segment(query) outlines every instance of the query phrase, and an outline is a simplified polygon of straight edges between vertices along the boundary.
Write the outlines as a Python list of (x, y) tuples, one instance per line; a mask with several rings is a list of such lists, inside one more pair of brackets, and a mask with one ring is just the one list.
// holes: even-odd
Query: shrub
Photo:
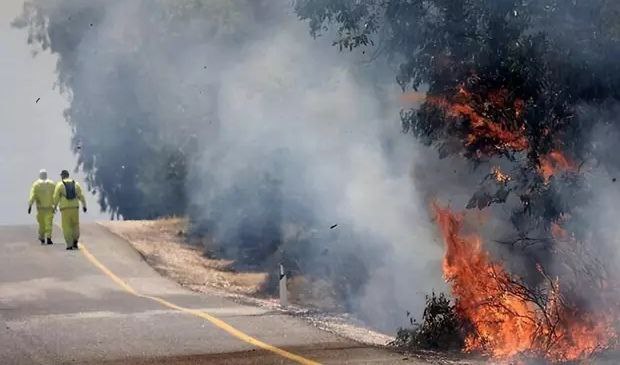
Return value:
[(438, 295), (433, 292), (430, 296), (426, 295), (426, 305), (423, 314), (421, 323), (418, 322), (407, 312), (412, 328), (399, 328), (396, 338), (391, 345), (401, 349), (414, 350), (460, 350), (464, 347), (465, 329), (464, 323), (459, 317), (454, 305), (448, 297), (442, 293)]

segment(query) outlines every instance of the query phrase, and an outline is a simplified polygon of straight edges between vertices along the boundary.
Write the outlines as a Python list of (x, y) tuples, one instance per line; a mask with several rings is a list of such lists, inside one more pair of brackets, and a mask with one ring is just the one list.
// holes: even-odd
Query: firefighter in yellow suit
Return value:
[(73, 180), (69, 178), (69, 172), (64, 169), (61, 173), (62, 180), (56, 185), (54, 195), (54, 207), (60, 209), (62, 219), (62, 229), (65, 240), (67, 246), (67, 250), (77, 249), (80, 235), (79, 220), (79, 215), (80, 201), (85, 214), (87, 211), (86, 201), (81, 188), (79, 184)]
[(52, 235), (54, 212), (54, 204), (53, 197), (55, 189), (55, 185), (53, 181), (48, 178), (47, 171), (43, 169), (39, 173), (39, 179), (34, 182), (30, 191), (29, 200), (28, 213), (31, 214), (33, 204), (36, 204), (37, 211), (38, 235), (41, 245), (46, 243), (49, 245), (53, 244), (52, 239)]

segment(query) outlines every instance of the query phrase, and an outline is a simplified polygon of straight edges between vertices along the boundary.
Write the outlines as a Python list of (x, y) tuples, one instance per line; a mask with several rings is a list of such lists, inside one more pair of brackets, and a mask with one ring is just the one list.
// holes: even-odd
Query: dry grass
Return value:
[[(267, 272), (244, 272), (233, 269), (234, 261), (214, 257), (209, 253), (217, 251), (206, 241), (189, 242), (186, 234), (188, 223), (186, 219), (178, 218), (169, 218), (152, 221), (109, 221), (99, 223), (128, 241), (157, 272), (196, 292), (208, 292), (212, 289), (218, 289), (226, 293), (235, 294), (264, 299), (276, 299), (267, 294), (274, 292), (275, 285)], [(298, 275), (288, 279), (289, 302), (293, 304), (324, 311), (340, 313), (345, 310), (340, 301), (337, 289), (325, 280)], [(274, 265), (274, 272), (279, 269)]]
[(247, 295), (254, 295), (258, 294), (267, 277), (267, 273), (258, 273), (236, 272), (231, 269), (232, 261), (205, 257), (202, 246), (193, 246), (186, 243), (187, 220), (178, 218), (170, 218), (153, 221), (123, 221), (101, 222), (103, 226), (130, 242), (133, 246), (155, 270), (184, 286), (196, 290), (203, 286), (226, 290), (233, 293)]

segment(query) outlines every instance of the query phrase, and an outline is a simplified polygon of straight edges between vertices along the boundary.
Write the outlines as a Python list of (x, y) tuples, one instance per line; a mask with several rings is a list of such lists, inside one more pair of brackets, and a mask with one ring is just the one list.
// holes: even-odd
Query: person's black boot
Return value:
[(51, 238), (47, 238), (46, 242), (48, 246), (49, 245), (53, 245), (53, 240), (52, 242)]
[(39, 238), (39, 240), (42, 245), (45, 244), (45, 239), (41, 238)]
[(66, 247), (66, 250), (72, 250), (75, 248), (73, 246), (70, 246)]
[(73, 245), (73, 249), (78, 249), (78, 241), (76, 241), (78, 240), (74, 241)]

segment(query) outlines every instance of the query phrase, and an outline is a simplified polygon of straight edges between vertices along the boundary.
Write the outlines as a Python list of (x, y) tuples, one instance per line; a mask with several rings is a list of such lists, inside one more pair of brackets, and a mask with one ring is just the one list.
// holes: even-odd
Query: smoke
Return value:
[[(587, 188), (588, 192), (582, 204), (582, 210), (578, 214), (583, 218), (572, 224), (570, 229), (577, 232), (582, 232), (588, 242), (592, 242), (589, 254), (596, 259), (597, 264), (605, 268), (605, 280), (611, 283), (616, 283), (620, 281), (620, 255), (618, 254), (620, 246), (620, 232), (617, 227), (618, 209), (620, 202), (620, 189), (618, 178), (620, 174), (620, 159), (617, 153), (618, 148), (617, 143), (620, 131), (617, 125), (618, 111), (620, 111), (620, 104), (614, 101), (608, 101), (604, 108), (597, 105), (581, 105), (579, 113), (580, 117), (591, 121), (593, 127), (585, 137), (591, 146), (596, 159), (585, 165), (584, 184)], [(618, 290), (617, 284), (611, 284), (614, 289)]]
[(298, 21), (287, 1), (121, 1), (91, 2), (29, 1), (16, 25), (28, 28), (32, 42), (58, 55), (58, 78), (72, 102), (65, 115), (74, 132), (73, 147), (93, 189), (100, 193), (102, 206), (118, 217), (140, 218), (189, 213), (195, 233), (205, 235), (221, 254), (233, 258), (246, 268), (274, 270), (282, 259), (291, 270), (325, 282), (341, 305), (379, 329), (392, 330), (404, 323), (406, 311), (421, 314), (425, 292), (441, 288), (440, 261), (442, 247), (433, 240), (435, 235), (427, 213), (427, 196), (420, 196), (411, 177), (425, 174), (413, 164), (430, 153), (401, 131), (398, 115), (400, 93), (391, 80), (392, 71), (382, 61), (368, 65), (366, 54), (340, 54), (327, 39), (309, 37), (306, 24)]

